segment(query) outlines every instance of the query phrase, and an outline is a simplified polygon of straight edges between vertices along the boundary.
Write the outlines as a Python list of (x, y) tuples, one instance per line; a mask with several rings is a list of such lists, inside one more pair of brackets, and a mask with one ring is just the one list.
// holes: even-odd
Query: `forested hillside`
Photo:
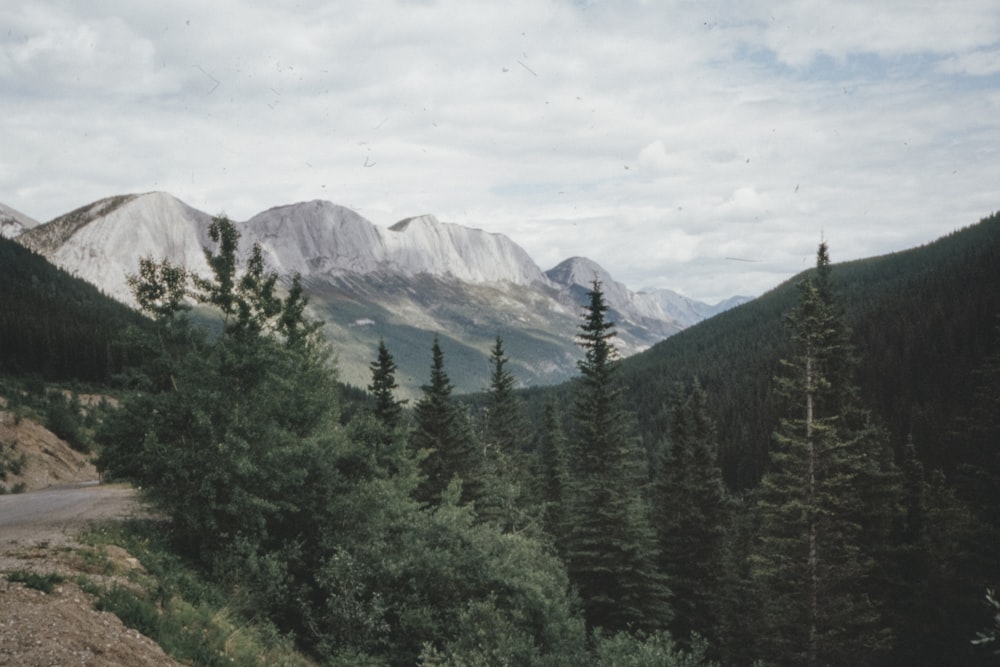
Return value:
[(0, 373), (33, 374), (49, 380), (80, 380), (92, 382), (109, 382), (113, 374), (122, 370), (124, 360), (120, 337), (127, 327), (143, 320), (137, 313), (100, 293), (97, 288), (55, 267), (41, 256), (12, 241), (0, 238)]
[[(831, 284), (860, 359), (857, 380), (865, 402), (886, 423), (897, 453), (911, 436), (923, 464), (950, 472), (963, 462), (978, 462), (976, 455), (957, 446), (955, 435), (969, 416), (976, 384), (975, 370), (981, 367), (987, 355), (1000, 345), (1000, 215), (996, 214), (926, 246), (885, 256), (835, 264)], [(719, 315), (666, 340), (645, 353), (623, 361), (623, 377), (630, 404), (635, 407), (644, 440), (650, 448), (666, 433), (665, 400), (675, 383), (698, 379), (709, 397), (709, 409), (718, 421), (721, 463), (727, 482), (734, 488), (752, 488), (762, 475), (778, 409), (772, 381), (791, 345), (784, 317), (794, 305), (799, 275), (749, 303)]]
[[(455, 395), (450, 358), (437, 337), (426, 346), (426, 382), (412, 403), (400, 397), (393, 351), (383, 343), (370, 361), (369, 397), (347, 392), (338, 383), (335, 354), (309, 313), (299, 278), (284, 292), (256, 245), (243, 264), (237, 258), (239, 230), (223, 216), (212, 221), (211, 278), (197, 278), (166, 260), (145, 260), (129, 284), (152, 325), (133, 328), (129, 340), (129, 383), (119, 389), (120, 407), (102, 416), (95, 436), (104, 475), (134, 481), (171, 521), (165, 534), (177, 555), (232, 592), (233, 610), (271, 625), (320, 663), (334, 665), (577, 665), (655, 667), (706, 665), (991, 665), (998, 638), (988, 591), (1000, 583), (996, 546), (1000, 541), (1000, 418), (1000, 279), (1000, 218), (994, 216), (924, 248), (859, 262), (832, 264), (836, 249), (819, 244), (815, 268), (749, 304), (681, 333), (637, 358), (620, 360), (601, 283), (594, 279), (578, 327), (578, 379), (557, 388), (516, 393), (516, 367), (499, 335), (491, 351), (489, 388), (474, 398)], [(171, 606), (171, 591), (145, 605)]]

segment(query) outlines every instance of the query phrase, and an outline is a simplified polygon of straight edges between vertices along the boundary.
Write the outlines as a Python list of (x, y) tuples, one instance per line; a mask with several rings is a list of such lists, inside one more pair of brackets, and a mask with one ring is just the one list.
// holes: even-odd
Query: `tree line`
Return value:
[[(601, 285), (593, 282), (579, 329), (579, 379), (534, 407), (517, 391), (500, 335), (491, 351), (491, 383), (474, 410), (453, 394), (444, 352), (435, 337), (428, 381), (411, 407), (396, 398), (395, 360), (382, 342), (372, 363), (368, 403), (348, 418), (320, 324), (306, 317), (306, 297), (297, 278), (283, 295), (256, 246), (243, 267), (236, 262), (237, 230), (223, 217), (210, 227), (212, 279), (193, 278), (168, 262), (145, 258), (129, 284), (155, 326), (134, 338), (130, 356), (143, 361), (126, 376), (131, 391), (99, 430), (100, 465), (107, 474), (132, 480), (169, 515), (177, 548), (231, 587), (245, 608), (266, 617), (326, 664), (449, 665), (695, 665), (702, 664), (847, 665), (988, 663), (992, 656), (971, 641), (991, 620), (982, 600), (991, 571), (986, 528), (938, 471), (926, 471), (910, 447), (896, 454), (890, 436), (857, 389), (857, 357), (833, 289), (827, 247), (820, 244), (815, 271), (800, 282), (786, 320), (787, 354), (773, 375), (777, 409), (758, 484), (746, 489), (725, 484), (719, 430), (709, 391), (698, 382), (679, 382), (659, 396), (657, 442), (650, 446), (629, 399)], [(218, 312), (221, 334), (209, 337), (189, 316), (191, 300)], [(985, 369), (982, 395), (987, 407), (998, 397)]]
[(142, 326), (142, 318), (128, 307), (105, 296), (95, 287), (51, 265), (41, 256), (10, 240), (0, 238), (0, 368), (0, 372), (21, 376), (37, 376), (49, 381), (81, 380), (86, 382), (107, 383), (128, 364), (120, 339), (121, 332), (130, 326)]

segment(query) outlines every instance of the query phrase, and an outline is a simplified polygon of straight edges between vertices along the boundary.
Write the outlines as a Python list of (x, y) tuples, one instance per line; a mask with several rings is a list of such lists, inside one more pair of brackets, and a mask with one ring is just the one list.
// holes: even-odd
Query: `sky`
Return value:
[(0, 202), (43, 222), (103, 196), (163, 190), (205, 212), (245, 220), (270, 207), (322, 198), (351, 208), (382, 227), (418, 214), (506, 235), (524, 248), (544, 271), (573, 255), (591, 258), (632, 289), (667, 288), (710, 303), (735, 294), (757, 296), (812, 265), (819, 240), (826, 239), (834, 263), (908, 249), (974, 223), (1000, 208), (1000, 6), (996, 0), (739, 1), (735, 0), (363, 0), (212, 0), (37, 0), (0, 7)]

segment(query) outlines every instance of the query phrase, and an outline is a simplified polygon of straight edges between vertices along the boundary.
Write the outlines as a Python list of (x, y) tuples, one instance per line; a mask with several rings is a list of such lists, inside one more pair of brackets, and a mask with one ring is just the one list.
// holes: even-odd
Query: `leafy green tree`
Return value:
[(877, 475), (885, 443), (857, 404), (857, 390), (849, 380), (854, 358), (842, 322), (838, 319), (828, 285), (829, 261), (825, 243), (820, 245), (815, 276), (799, 284), (799, 302), (789, 317), (795, 356), (783, 362), (785, 373), (776, 382), (789, 407), (774, 436), (769, 467), (756, 493), (760, 529), (751, 559), (753, 573), (762, 590), (765, 628), (762, 633), (763, 658), (783, 664), (866, 664), (887, 647), (889, 636), (882, 615), (882, 600), (870, 593), (877, 583), (877, 565), (865, 541), (865, 516), (873, 498), (891, 495), (863, 487)]
[(440, 665), (498, 664), (523, 665), (566, 665), (583, 659), (585, 632), (561, 562), (537, 541), (523, 534), (502, 533), (490, 524), (477, 521), (471, 505), (460, 503), (458, 480), (447, 487), (436, 506), (421, 506), (391, 480), (372, 479), (355, 484), (350, 492), (335, 494), (330, 505), (327, 538), (334, 545), (315, 572), (320, 590), (308, 626), (316, 630), (324, 655), (342, 655), (346, 664), (365, 664), (357, 656), (369, 656), (381, 664), (405, 666), (417, 664)]
[(481, 457), (477, 456), (468, 417), (463, 407), (455, 403), (452, 398), (453, 387), (444, 367), (444, 356), (436, 335), (432, 347), (432, 361), (430, 381), (421, 388), (423, 395), (414, 407), (414, 429), (410, 439), (411, 448), (422, 458), (421, 467), (425, 477), (417, 492), (417, 496), (422, 502), (437, 503), (454, 477), (458, 477), (463, 484), (462, 499), (467, 502), (474, 501), (480, 496), (480, 467)]
[[(144, 260), (131, 282), (140, 302), (155, 319), (155, 338), (145, 345), (161, 354), (151, 356), (146, 380), (136, 384), (143, 390), (126, 399), (121, 409), (107, 418), (99, 434), (102, 445), (100, 464), (110, 475), (131, 478), (172, 517), (179, 536), (211, 567), (238, 545), (248, 554), (279, 549), (288, 533), (295, 533), (301, 485), (308, 476), (316, 444), (337, 422), (336, 375), (317, 325), (302, 318), (304, 299), (297, 277), (284, 298), (277, 294), (277, 276), (265, 271), (259, 246), (252, 249), (245, 271), (240, 272), (236, 256), (239, 234), (228, 218), (214, 218), (209, 232), (218, 250), (205, 252), (214, 277), (189, 280), (184, 271), (167, 263)], [(192, 333), (183, 295), (216, 309), (222, 324), (221, 335), (211, 339)]]
[(691, 646), (687, 649), (678, 645), (667, 632), (658, 632), (641, 638), (637, 638), (626, 633), (619, 633), (615, 635), (598, 637), (595, 643), (594, 660), (593, 664), (597, 667), (711, 667), (717, 664), (708, 658), (708, 643), (704, 638), (696, 636), (690, 641)]
[(692, 634), (713, 638), (717, 636), (721, 591), (723, 541), (728, 511), (728, 500), (717, 458), (718, 445), (715, 425), (708, 412), (706, 394), (696, 380), (686, 397), (679, 388), (671, 404), (669, 438), (656, 480), (654, 521), (659, 541), (659, 569), (668, 577), (673, 595), (674, 618), (669, 627), (672, 634), (684, 644)]
[[(336, 375), (316, 326), (304, 318), (306, 302), (296, 279), (283, 297), (255, 248), (245, 268), (237, 262), (238, 235), (229, 221), (220, 217), (211, 226), (217, 254), (208, 253), (215, 278), (194, 280), (171, 265), (148, 261), (135, 283), (143, 288), (158, 324), (144, 343), (152, 377), (137, 378), (136, 391), (103, 423), (101, 465), (110, 472), (134, 480), (169, 517), (180, 548), (234, 588), (234, 600), (268, 619), (324, 664), (414, 665), (422, 658), (466, 665), (479, 658), (501, 664), (560, 665), (583, 660), (586, 633), (563, 565), (545, 544), (524, 533), (503, 533), (491, 524), (477, 521), (471, 505), (459, 499), (472, 470), (454, 465), (469, 444), (463, 412), (450, 404), (450, 387), (436, 340), (435, 363), (419, 433), (449, 436), (426, 441), (439, 457), (445, 486), (426, 504), (414, 499), (422, 479), (419, 460), (404, 447), (376, 448), (386, 431), (373, 415), (361, 413), (344, 427), (339, 423)], [(214, 338), (196, 334), (184, 313), (191, 297), (220, 314), (221, 332)], [(156, 281), (179, 276), (184, 298), (170, 298), (171, 288)]]
[(568, 530), (563, 549), (572, 581), (579, 590), (588, 626), (610, 632), (660, 629), (670, 620), (669, 588), (656, 568), (656, 537), (650, 521), (649, 506), (644, 493), (648, 483), (648, 472), (644, 455), (630, 431), (629, 418), (621, 403), (621, 388), (616, 379), (617, 353), (613, 345), (614, 323), (606, 319), (607, 308), (600, 283), (594, 280), (579, 340), (585, 354), (578, 366), (581, 373), (574, 404), (577, 430), (571, 452), (575, 465), (567, 495), (566, 512)]

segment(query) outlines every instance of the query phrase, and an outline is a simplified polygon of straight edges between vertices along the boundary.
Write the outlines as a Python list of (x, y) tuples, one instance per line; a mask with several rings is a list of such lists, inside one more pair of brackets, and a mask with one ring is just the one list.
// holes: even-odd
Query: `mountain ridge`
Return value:
[(37, 221), (15, 209), (0, 203), (0, 237), (7, 238), (12, 238), (19, 235), (25, 231), (39, 225)]
[[(523, 366), (527, 384), (559, 382), (576, 373), (573, 355), (580, 308), (594, 279), (600, 281), (620, 334), (617, 342), (626, 357), (688, 327), (694, 315), (672, 316), (669, 303), (628, 289), (594, 261), (575, 257), (544, 273), (526, 251), (505, 235), (443, 221), (427, 214), (406, 218), (389, 227), (380, 227), (348, 208), (323, 199), (272, 207), (244, 221), (233, 221), (241, 235), (240, 253), (246, 256), (252, 243), (260, 243), (267, 266), (285, 280), (298, 273), (308, 287), (318, 317), (326, 321), (336, 343), (367, 360), (386, 329), (414, 338), (413, 323), (456, 340), (468, 354), (469, 390), (478, 390), (483, 372), (477, 359), (488, 356), (488, 347), (496, 335), (509, 336), (520, 326), (531, 329), (523, 341), (530, 358)], [(211, 246), (208, 231), (212, 217), (165, 192), (109, 196), (22, 232), (13, 238), (70, 273), (98, 286), (105, 294), (134, 307), (126, 276), (136, 272), (140, 257), (165, 258), (201, 276), (210, 275), (203, 248)], [(361, 384), (366, 382), (367, 365), (350, 361), (345, 380)], [(560, 359), (557, 370), (543, 360), (545, 354)], [(410, 340), (396, 340), (400, 346), (410, 346)], [(417, 283), (426, 294), (415, 293)]]

